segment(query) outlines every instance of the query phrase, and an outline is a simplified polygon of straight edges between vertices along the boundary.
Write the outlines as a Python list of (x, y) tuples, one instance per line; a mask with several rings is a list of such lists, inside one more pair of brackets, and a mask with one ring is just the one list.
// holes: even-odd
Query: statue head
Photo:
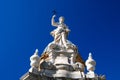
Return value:
[(59, 21), (60, 23), (64, 23), (65, 18), (62, 16), (60, 18), (59, 16)]

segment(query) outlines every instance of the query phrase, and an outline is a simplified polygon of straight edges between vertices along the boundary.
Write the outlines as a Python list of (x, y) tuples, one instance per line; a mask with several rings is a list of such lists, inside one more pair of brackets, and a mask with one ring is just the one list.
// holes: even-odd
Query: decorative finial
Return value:
[(86, 76), (89, 78), (97, 77), (96, 76), (94, 72), (96, 64), (95, 60), (92, 58), (92, 53), (90, 51), (89, 56), (85, 63), (88, 71), (89, 71)]
[[(29, 72), (34, 73), (37, 73), (37, 69), (39, 64), (39, 58), (38, 53), (38, 49), (36, 49), (35, 52), (30, 58), (31, 64), (30, 62), (31, 69), (30, 67)], [(35, 71), (36, 72), (34, 72), (34, 71)]]

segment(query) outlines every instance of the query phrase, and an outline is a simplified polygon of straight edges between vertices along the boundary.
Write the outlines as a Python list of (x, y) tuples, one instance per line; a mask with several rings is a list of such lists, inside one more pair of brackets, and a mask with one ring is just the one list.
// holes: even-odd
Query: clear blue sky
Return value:
[(78, 46), (79, 50), (80, 53), (84, 60), (86, 60), (89, 52), (93, 52), (93, 57), (96, 61), (97, 63), (96, 70), (95, 72), (99, 74), (105, 74), (107, 78), (107, 80), (118, 80), (120, 69), (119, 71), (120, 65), (120, 12), (120, 1), (118, 0), (0, 0), (0, 65), (1, 63), (0, 69), (0, 73), (1, 79), (8, 80), (18, 80), (23, 74), (27, 72), (30, 67), (29, 64), (29, 57), (33, 54), (35, 49), (38, 48), (39, 50), (39, 55), (40, 55), (49, 42), (53, 41), (52, 35), (51, 37), (49, 33), (55, 28), (51, 26), (50, 22), (52, 14), (52, 10), (56, 9), (58, 13), (57, 18), (62, 15), (66, 18), (66, 19), (65, 23), (68, 25), (71, 30), (69, 37), (70, 42), (71, 41)]

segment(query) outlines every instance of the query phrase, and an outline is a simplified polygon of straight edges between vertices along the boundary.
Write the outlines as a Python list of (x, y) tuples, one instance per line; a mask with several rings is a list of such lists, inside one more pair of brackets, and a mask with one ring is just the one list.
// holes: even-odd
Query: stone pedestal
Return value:
[(41, 73), (44, 75), (49, 77), (53, 77), (60, 78), (61, 77), (75, 79), (81, 79), (82, 78), (83, 80), (83, 76), (80, 71), (74, 71), (60, 70), (45, 70)]
[[(54, 46), (52, 45), (54, 44), (49, 44), (44, 52), (45, 53), (47, 53), (49, 57), (47, 58), (42, 62), (41, 63), (39, 66), (41, 66), (40, 74), (48, 77), (63, 78), (79, 79), (81, 79), (85, 78), (85, 75), (82, 73), (85, 73), (80, 71), (84, 71), (84, 65), (80, 62), (76, 62), (75, 60), (78, 53), (79, 52), (76, 52), (77, 47), (76, 49), (68, 48), (70, 49), (62, 49), (61, 47), (57, 47), (57, 49), (54, 47), (51, 48), (51, 45)], [(53, 45), (55, 46), (57, 46), (57, 45)], [(73, 45), (72, 43), (71, 45)]]

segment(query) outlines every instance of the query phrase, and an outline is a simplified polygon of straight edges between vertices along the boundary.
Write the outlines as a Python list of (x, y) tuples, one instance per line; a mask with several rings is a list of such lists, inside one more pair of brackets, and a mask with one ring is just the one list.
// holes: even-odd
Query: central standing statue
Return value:
[(54, 38), (54, 42), (57, 44), (62, 45), (66, 48), (68, 48), (67, 41), (67, 37), (70, 30), (68, 28), (64, 22), (64, 20), (65, 20), (63, 16), (59, 17), (59, 22), (55, 22), (54, 17), (55, 19), (56, 15), (53, 15), (51, 21), (52, 26), (58, 27), (56, 29), (51, 32), (51, 34)]

